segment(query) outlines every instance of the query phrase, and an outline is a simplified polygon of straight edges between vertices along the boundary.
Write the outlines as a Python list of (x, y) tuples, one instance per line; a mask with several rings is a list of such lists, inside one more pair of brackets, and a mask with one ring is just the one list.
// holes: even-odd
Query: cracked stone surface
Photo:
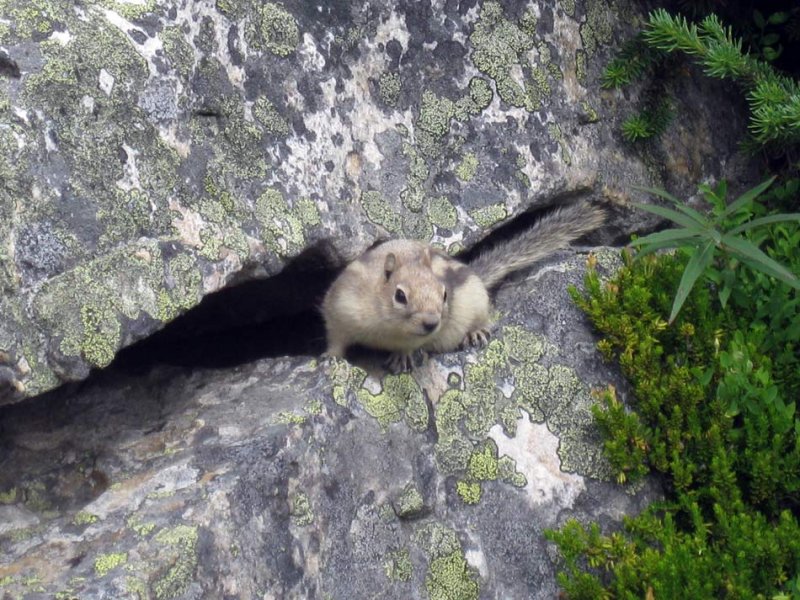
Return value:
[(622, 143), (619, 126), (651, 84), (622, 91), (602, 91), (598, 82), (603, 65), (643, 18), (639, 3), (617, 0), (347, 2), (234, 0), (85, 0), (79, 3), (50, 0), (0, 0), (0, 218), (0, 405), (40, 394), (109, 364), (121, 348), (150, 335), (229, 282), (277, 274), (292, 257), (321, 240), (331, 240), (349, 257), (383, 235), (424, 238), (452, 251), (469, 247), (494, 226), (530, 209), (571, 198), (606, 201), (616, 215), (605, 236), (609, 242), (647, 222), (630, 210), (631, 184), (662, 185), (678, 195), (693, 192), (698, 179), (740, 175), (746, 167), (737, 149), (745, 121), (728, 88), (680, 68), (655, 86), (678, 101), (681, 115), (664, 137), (636, 148)]
[[(615, 384), (623, 401), (629, 392), (612, 367), (601, 361), (583, 315), (569, 302), (566, 287), (582, 281), (586, 256), (566, 253), (504, 285), (497, 298), (498, 319), (491, 344), (482, 350), (435, 355), (410, 374), (394, 376), (336, 361), (295, 358), (265, 359), (230, 369), (206, 370), (156, 366), (143, 373), (111, 367), (81, 382), (0, 410), (0, 587), (3, 598), (39, 599), (162, 598), (554, 598), (557, 594), (555, 553), (541, 533), (571, 517), (597, 520), (610, 528), (660, 495), (652, 480), (634, 489), (612, 484), (589, 413), (592, 388)], [(598, 264), (614, 269), (617, 250), (598, 251)]]

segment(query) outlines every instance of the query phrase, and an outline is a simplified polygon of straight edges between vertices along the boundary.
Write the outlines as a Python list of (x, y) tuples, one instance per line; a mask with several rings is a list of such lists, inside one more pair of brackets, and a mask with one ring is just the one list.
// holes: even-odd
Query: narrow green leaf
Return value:
[(633, 203), (633, 205), (640, 209), (670, 220), (691, 230), (696, 231), (702, 231), (705, 227), (705, 222), (699, 222), (687, 215), (671, 209), (657, 205), (638, 203)]
[(725, 282), (723, 286), (720, 288), (718, 296), (723, 310), (726, 308), (727, 302), (731, 294), (732, 290), (732, 286)]
[(753, 268), (783, 281), (796, 289), (800, 289), (800, 281), (796, 276), (783, 266), (768, 256), (756, 246), (743, 238), (727, 235), (723, 237), (723, 244), (729, 249), (741, 260)]
[(748, 204), (772, 185), (775, 180), (775, 176), (773, 176), (749, 190), (745, 192), (725, 209), (720, 216), (720, 219), (729, 216)]
[(751, 220), (739, 226), (734, 228), (727, 232), (730, 235), (735, 235), (742, 232), (751, 230), (756, 227), (773, 223), (800, 221), (800, 213), (785, 213), (781, 214), (776, 214)]
[(714, 255), (715, 246), (712, 242), (708, 242), (700, 251), (694, 253), (687, 264), (683, 273), (673, 304), (669, 320), (670, 325), (674, 321), (682, 306), (700, 275), (707, 269), (713, 259)]
[[(669, 240), (664, 242), (651, 244), (643, 246), (637, 249), (636, 256), (638, 258), (645, 256), (662, 249), (679, 247), (673, 242)], [(683, 243), (680, 247), (697, 247), (705, 240), (698, 238), (689, 239), (684, 245)]]
[(768, 23), (777, 25), (782, 24), (788, 21), (790, 16), (789, 12), (777, 12), (770, 15), (768, 19)]
[(673, 228), (650, 234), (646, 236), (631, 241), (630, 245), (635, 246), (639, 246), (653, 244), (659, 244), (663, 242), (671, 242), (676, 246), (682, 245), (680, 242), (699, 238), (700, 236), (698, 232), (682, 228)]
[(776, 33), (771, 33), (764, 36), (761, 41), (761, 46), (771, 46), (780, 40), (780, 36)]

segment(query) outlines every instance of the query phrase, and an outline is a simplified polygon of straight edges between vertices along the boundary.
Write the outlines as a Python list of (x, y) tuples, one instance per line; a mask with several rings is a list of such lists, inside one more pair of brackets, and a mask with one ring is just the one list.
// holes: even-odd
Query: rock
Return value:
[(120, 349), (154, 333), (209, 295), (234, 282), (275, 275), (303, 251), (327, 240), (349, 257), (384, 235), (425, 238), (453, 251), (469, 247), (492, 228), (527, 211), (562, 201), (596, 199), (611, 203), (617, 215), (604, 240), (619, 239), (649, 221), (627, 209), (633, 183), (661, 185), (680, 195), (692, 191), (699, 178), (738, 175), (745, 168), (737, 147), (745, 120), (724, 86), (678, 69), (658, 83), (658, 91), (688, 106), (661, 139), (638, 148), (622, 144), (619, 127), (648, 88), (604, 92), (598, 85), (602, 68), (642, 15), (638, 4), (624, 0), (513, 2), (316, 3), (243, 0), (144, 2), (86, 0), (82, 3), (6, 0), (0, 31), (0, 348), (0, 404), (32, 397), (110, 364)]
[[(654, 481), (632, 489), (612, 484), (589, 410), (592, 388), (615, 384), (623, 401), (629, 392), (615, 370), (600, 359), (583, 315), (569, 302), (566, 287), (582, 281), (586, 256), (565, 254), (531, 273), (521, 275), (500, 289), (496, 303), (500, 318), (488, 348), (433, 356), (412, 374), (390, 375), (346, 363), (297, 357), (261, 360), (229, 369), (209, 370), (154, 366), (146, 374), (125, 372), (123, 363), (92, 375), (89, 380), (1, 410), (3, 467), (0, 471), (0, 589), (14, 598), (368, 598), (552, 598), (557, 595), (554, 553), (541, 533), (570, 517), (599, 520), (612, 527), (660, 495)], [(616, 268), (617, 250), (598, 252), (598, 265)]]

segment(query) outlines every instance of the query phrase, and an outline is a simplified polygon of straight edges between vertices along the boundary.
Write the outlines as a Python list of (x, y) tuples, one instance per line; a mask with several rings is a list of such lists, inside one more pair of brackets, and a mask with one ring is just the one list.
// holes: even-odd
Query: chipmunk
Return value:
[(322, 304), (322, 312), (327, 332), (328, 356), (343, 357), (348, 347), (354, 345), (391, 352), (387, 365), (393, 372), (409, 370), (413, 365), (413, 355), (417, 350), (444, 352), (462, 347), (486, 345), (489, 337), (491, 303), (488, 291), (495, 288), (511, 273), (529, 266), (601, 225), (606, 217), (602, 209), (585, 204), (574, 204), (555, 209), (536, 222), (531, 228), (479, 255), (468, 265), (421, 241), (399, 239), (382, 243), (368, 250), (347, 266), (327, 291)]

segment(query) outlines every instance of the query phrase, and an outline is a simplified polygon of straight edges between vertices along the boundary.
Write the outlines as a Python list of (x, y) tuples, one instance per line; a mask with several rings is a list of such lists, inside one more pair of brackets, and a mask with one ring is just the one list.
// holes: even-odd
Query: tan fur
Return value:
[(392, 240), (371, 249), (346, 267), (327, 292), (322, 305), (328, 340), (327, 355), (342, 357), (349, 346), (356, 344), (375, 349), (391, 351), (390, 364), (394, 370), (404, 370), (411, 367), (411, 356), (416, 350), (444, 352), (466, 345), (485, 344), (489, 334), (491, 303), (487, 289), (498, 285), (507, 274), (530, 265), (600, 225), (604, 216), (601, 210), (583, 204), (554, 210), (522, 234), (503, 243), (480, 256), (469, 266), (422, 242), (411, 240)]

